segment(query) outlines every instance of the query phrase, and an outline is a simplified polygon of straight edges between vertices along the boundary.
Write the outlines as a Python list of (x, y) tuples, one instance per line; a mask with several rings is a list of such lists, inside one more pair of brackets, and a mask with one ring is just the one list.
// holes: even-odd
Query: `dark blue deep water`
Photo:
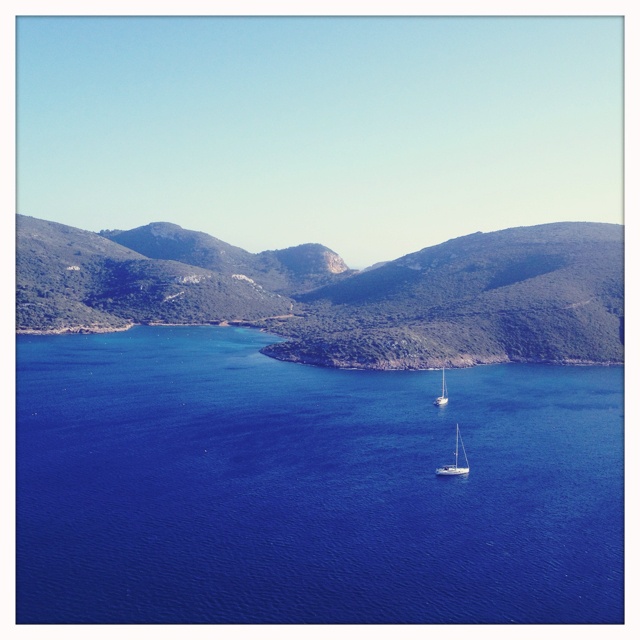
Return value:
[[(623, 368), (510, 365), (448, 371), (449, 407), (439, 409), (430, 404), (441, 388), (441, 372), (368, 372), (331, 370), (277, 362), (257, 352), (274, 338), (251, 330), (210, 327), (139, 327), (125, 333), (85, 336), (17, 337), (17, 623), (302, 623), (449, 624), (623, 623)], [(468, 478), (438, 478), (435, 467), (453, 461), (456, 422), (460, 427), (472, 469)]]

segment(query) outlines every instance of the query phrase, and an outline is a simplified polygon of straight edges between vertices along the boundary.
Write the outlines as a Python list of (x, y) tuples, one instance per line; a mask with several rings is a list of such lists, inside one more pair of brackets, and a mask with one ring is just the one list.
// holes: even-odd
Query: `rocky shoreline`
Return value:
[(120, 327), (105, 327), (87, 326), (63, 327), (52, 329), (16, 329), (16, 334), (21, 335), (46, 335), (91, 334), (100, 334), (126, 331), (135, 326), (135, 323), (130, 323)]
[[(323, 354), (312, 355), (302, 353), (286, 341), (264, 347), (260, 351), (263, 355), (283, 362), (346, 370), (390, 371), (415, 371), (439, 369), (443, 367), (451, 369), (467, 368), (497, 364), (521, 363), (563, 366), (623, 366), (625, 362), (582, 360), (575, 359), (553, 360), (526, 358), (511, 358), (506, 354), (484, 357), (474, 357), (468, 354), (446, 359), (438, 358), (394, 358), (365, 362), (358, 361), (357, 358), (338, 358)], [(77, 335), (100, 334), (126, 331), (136, 326), (160, 326), (177, 327), (200, 326), (218, 326), (223, 327), (242, 326), (265, 332), (264, 326), (241, 320), (225, 321), (195, 324), (153, 322), (147, 323), (129, 323), (120, 327), (78, 326), (69, 326), (52, 329), (16, 329), (16, 335)], [(272, 330), (267, 332), (277, 335)]]
[(70, 326), (48, 329), (36, 329), (16, 328), (16, 335), (46, 335), (91, 334), (100, 334), (126, 331), (136, 326), (159, 326), (176, 327), (199, 326), (219, 326), (223, 327), (236, 326), (244, 326), (260, 329), (249, 322), (240, 320), (190, 324), (184, 323), (170, 323), (160, 322), (138, 323), (131, 322), (121, 326), (116, 327), (112, 326), (106, 327), (94, 326), (96, 325), (86, 326), (82, 325), (76, 326)]
[[(421, 361), (414, 359), (409, 360), (395, 359), (384, 361), (362, 363), (354, 360), (342, 360), (334, 358), (327, 358), (302, 356), (290, 351), (285, 355), (271, 350), (271, 345), (260, 350), (262, 354), (280, 361), (306, 365), (347, 370), (390, 371), (411, 371), (434, 370), (440, 369), (443, 365), (442, 360), (434, 358)], [(474, 358), (467, 355), (444, 364), (445, 368), (452, 369), (459, 369), (500, 364), (531, 364), (565, 366), (623, 366), (625, 362), (616, 362), (612, 361), (602, 362), (587, 360), (568, 359), (564, 360), (553, 360), (517, 358), (511, 358), (507, 356), (490, 358)]]

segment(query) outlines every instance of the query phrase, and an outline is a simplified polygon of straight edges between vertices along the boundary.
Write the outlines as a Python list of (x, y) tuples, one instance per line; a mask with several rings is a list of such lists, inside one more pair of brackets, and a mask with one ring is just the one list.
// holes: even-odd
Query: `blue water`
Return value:
[[(441, 384), (441, 372), (368, 372), (331, 370), (273, 361), (257, 351), (274, 338), (251, 330), (210, 327), (139, 327), (124, 333), (87, 336), (19, 336), (17, 343), (17, 623), (305, 623), (448, 624), (623, 623), (623, 368), (507, 365), (448, 371), (450, 402), (446, 409), (431, 406)], [(436, 478), (435, 467), (453, 461), (456, 422), (460, 427), (472, 470), (468, 477)]]

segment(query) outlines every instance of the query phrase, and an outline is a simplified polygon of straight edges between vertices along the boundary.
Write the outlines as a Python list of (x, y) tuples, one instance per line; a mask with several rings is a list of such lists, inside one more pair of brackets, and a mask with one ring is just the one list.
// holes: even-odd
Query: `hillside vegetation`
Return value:
[(590, 223), (558, 223), (462, 237), (418, 252), (357, 275), (344, 282), (296, 297), (304, 307), (304, 315), (285, 322), (269, 322), (268, 329), (292, 339), (269, 347), (264, 351), (271, 356), (288, 360), (333, 366), (363, 368), (391, 368), (458, 367), (476, 364), (516, 361), (581, 363), (610, 363), (623, 361), (623, 239), (622, 226)]
[(290, 248), (253, 254), (201, 232), (186, 230), (177, 225), (168, 223), (152, 223), (145, 226), (127, 231), (101, 231), (101, 235), (150, 258), (178, 261), (210, 270), (223, 275), (242, 274), (250, 278), (267, 290), (286, 296), (336, 282), (354, 273), (337, 254), (320, 244), (312, 243)]
[(290, 313), (292, 300), (267, 290), (242, 274), (221, 273), (173, 260), (151, 259), (97, 234), (54, 223), (18, 215), (17, 233), (17, 331), (22, 332), (110, 331), (127, 328), (136, 323), (200, 324), (230, 322), (251, 322), (265, 317)]
[(464, 236), (358, 273), (349, 269), (338, 255), (322, 245), (313, 244), (253, 254), (204, 234), (166, 223), (155, 223), (129, 231), (104, 231), (98, 234), (19, 215), (17, 229), (17, 331), (24, 332), (101, 331), (122, 330), (136, 323), (208, 324), (235, 322), (266, 330), (287, 339), (262, 350), (269, 356), (289, 361), (337, 367), (381, 369), (416, 369), (517, 361), (608, 364), (624, 362), (623, 226), (593, 223), (558, 223)]

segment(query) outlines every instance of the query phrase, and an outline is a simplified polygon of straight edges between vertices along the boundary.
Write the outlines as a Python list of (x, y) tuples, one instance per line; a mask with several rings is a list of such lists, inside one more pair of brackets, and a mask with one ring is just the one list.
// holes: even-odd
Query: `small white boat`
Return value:
[[(455, 463), (452, 465), (446, 465), (436, 469), (436, 475), (449, 476), (465, 475), (469, 473), (470, 469), (469, 464), (463, 442), (460, 433), (458, 425), (456, 425), (456, 438), (455, 459)], [(458, 466), (458, 451), (459, 453), (458, 444), (461, 444), (465, 460), (465, 466)]]
[(434, 400), (434, 405), (439, 406), (445, 406), (448, 402), (448, 395), (446, 386), (444, 368), (442, 370), (442, 395)]

